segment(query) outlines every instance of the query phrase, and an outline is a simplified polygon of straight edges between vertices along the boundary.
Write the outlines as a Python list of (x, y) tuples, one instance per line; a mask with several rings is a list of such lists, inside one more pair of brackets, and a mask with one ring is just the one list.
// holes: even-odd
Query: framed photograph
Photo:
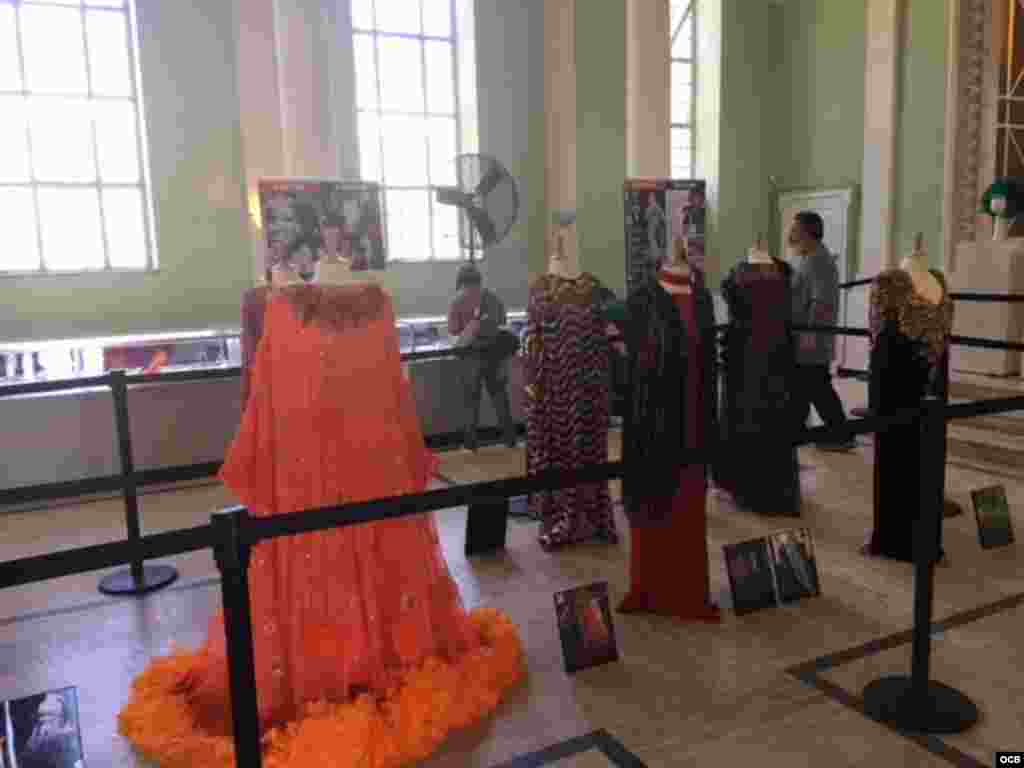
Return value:
[(554, 599), (565, 669), (568, 674), (573, 674), (581, 670), (617, 661), (619, 657), (608, 593), (608, 586), (605, 581), (556, 593)]
[(765, 537), (723, 546), (735, 614), (741, 615), (777, 605), (777, 598), (768, 541)]
[(85, 768), (80, 729), (77, 693), (74, 687), (45, 692), (4, 703), (3, 763), (4, 768)]
[(380, 186), (372, 182), (348, 182), (320, 179), (267, 178), (258, 183), (263, 234), (266, 246), (265, 269), (269, 270), (280, 264), (287, 264), (305, 279), (312, 279), (316, 265), (322, 258), (339, 257), (350, 260), (353, 271), (382, 270), (388, 266)]
[(1009, 506), (1004, 486), (998, 485), (972, 491), (971, 495), (978, 526), (979, 543), (986, 549), (1009, 545), (1015, 541)]
[(700, 180), (630, 179), (624, 184), (627, 289), (631, 290), (652, 275), (669, 256), (675, 240), (684, 239), (687, 243), (689, 260), (693, 266), (703, 269), (706, 220), (706, 183)]
[(809, 597), (820, 596), (820, 587), (812, 536), (808, 528), (794, 530), (776, 533), (769, 537), (769, 544), (778, 598), (783, 604)]

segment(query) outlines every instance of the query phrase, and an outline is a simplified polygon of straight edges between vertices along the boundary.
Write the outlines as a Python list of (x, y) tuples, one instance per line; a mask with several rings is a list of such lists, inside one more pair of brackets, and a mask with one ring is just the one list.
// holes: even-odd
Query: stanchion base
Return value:
[(109, 575), (102, 579), (99, 585), (100, 592), (110, 595), (141, 595), (151, 593), (167, 586), (176, 581), (179, 575), (177, 570), (173, 567), (168, 565), (160, 564), (156, 565), (144, 565), (142, 571), (142, 582), (137, 585), (129, 568)]
[(957, 690), (936, 681), (929, 681), (926, 696), (919, 696), (913, 689), (911, 676), (889, 676), (875, 680), (864, 689), (863, 696), (865, 713), (874, 720), (886, 723), (906, 731), (931, 734), (950, 734), (961, 733), (973, 727), (979, 720), (979, 710), (971, 700)]

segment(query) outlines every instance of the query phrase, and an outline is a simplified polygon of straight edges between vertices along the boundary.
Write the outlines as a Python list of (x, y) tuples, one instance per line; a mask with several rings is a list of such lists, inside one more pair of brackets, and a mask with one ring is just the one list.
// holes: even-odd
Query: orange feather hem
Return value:
[[(478, 609), (469, 615), (482, 643), (452, 664), (433, 657), (403, 674), (401, 682), (381, 698), (363, 695), (343, 703), (316, 702), (307, 706), (304, 717), (266, 733), (263, 740), (265, 768), (302, 768), (328, 766), (335, 768), (402, 768), (434, 754), (452, 731), (469, 726), (493, 713), (503, 695), (526, 677), (525, 657), (517, 628), (506, 615), (494, 609)], [(235, 764), (232, 739), (208, 734), (197, 728), (184, 694), (174, 691), (184, 675), (195, 663), (198, 653), (181, 651), (154, 661), (134, 682), (131, 698), (119, 715), (119, 730), (142, 756), (164, 768), (232, 768)]]

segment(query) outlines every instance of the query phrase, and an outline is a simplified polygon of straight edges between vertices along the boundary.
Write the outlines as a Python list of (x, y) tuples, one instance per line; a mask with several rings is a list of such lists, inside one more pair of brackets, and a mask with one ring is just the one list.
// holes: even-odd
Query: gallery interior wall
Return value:
[(251, 277), (244, 204), (235, 52), (237, 29), (232, 2), (137, 0), (141, 69), (160, 269), (157, 273), (103, 273), (0, 279), (0, 337), (7, 339), (40, 339), (238, 324), (238, 299)]

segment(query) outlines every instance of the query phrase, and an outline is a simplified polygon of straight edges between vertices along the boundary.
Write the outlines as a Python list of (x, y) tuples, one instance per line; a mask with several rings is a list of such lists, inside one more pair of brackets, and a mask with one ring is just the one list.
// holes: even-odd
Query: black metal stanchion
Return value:
[(869, 684), (863, 691), (864, 710), (869, 717), (907, 731), (935, 734), (961, 733), (972, 727), (979, 719), (978, 707), (958, 690), (930, 679), (931, 631), (935, 564), (941, 556), (941, 551), (946, 443), (946, 426), (942, 398), (928, 398), (923, 404), (921, 419), (920, 508), (914, 527), (914, 619), (911, 675), (881, 677)]
[[(128, 408), (126, 374), (122, 371), (113, 371), (110, 376), (123, 488), (122, 492), (125, 504), (127, 533), (129, 541), (136, 542), (141, 539), (141, 530), (139, 517), (138, 492), (133, 459)], [(102, 579), (98, 587), (101, 592), (111, 595), (143, 595), (160, 589), (174, 582), (178, 577), (177, 569), (165, 564), (145, 565), (141, 557), (132, 560), (129, 570), (115, 572)]]
[(237, 767), (242, 768), (261, 768), (262, 762), (261, 746), (248, 575), (250, 547), (245, 530), (248, 514), (244, 508), (239, 507), (213, 514), (212, 521), (215, 538), (214, 553), (216, 562), (221, 574), (221, 581), (232, 714), (232, 723)]

